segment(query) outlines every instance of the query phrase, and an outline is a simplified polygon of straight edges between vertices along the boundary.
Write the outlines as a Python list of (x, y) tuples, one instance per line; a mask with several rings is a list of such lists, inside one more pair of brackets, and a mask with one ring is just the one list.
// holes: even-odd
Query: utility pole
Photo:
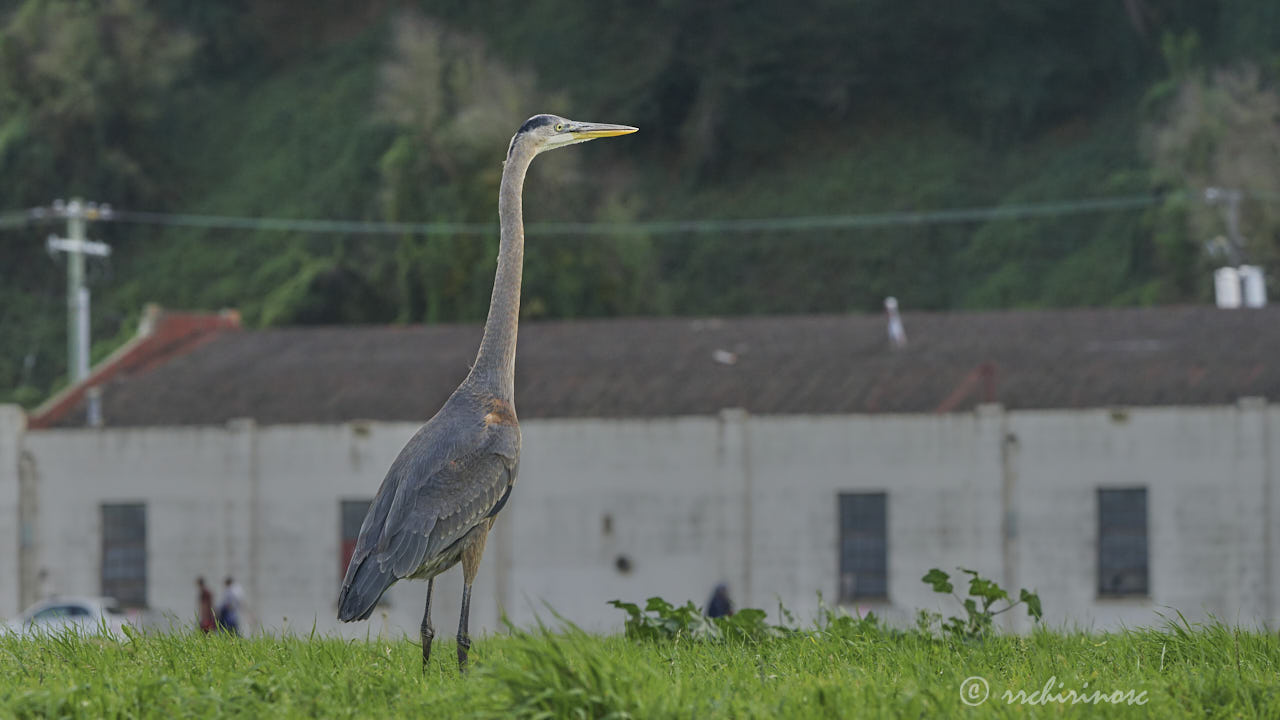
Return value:
[(89, 316), (90, 294), (84, 283), (85, 255), (105, 257), (110, 255), (111, 248), (104, 243), (91, 241), (86, 238), (87, 221), (110, 218), (111, 206), (74, 199), (66, 203), (59, 199), (53, 202), (51, 215), (67, 219), (67, 238), (51, 235), (46, 239), (49, 253), (64, 252), (68, 254), (68, 279), (67, 294), (68, 316), (68, 375), (72, 384), (82, 381), (89, 375)]

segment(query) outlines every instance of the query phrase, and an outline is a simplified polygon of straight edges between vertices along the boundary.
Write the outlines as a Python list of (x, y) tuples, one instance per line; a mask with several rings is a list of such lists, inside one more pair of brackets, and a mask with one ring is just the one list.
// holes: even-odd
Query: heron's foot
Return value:
[(460, 672), (464, 674), (467, 670), (469, 648), (471, 647), (471, 642), (468, 635), (464, 634), (459, 634), (457, 638), (457, 654)]
[(423, 628), (421, 633), (422, 649), (422, 657), (423, 671), (425, 672), (428, 665), (434, 633), (433, 629), (427, 628)]

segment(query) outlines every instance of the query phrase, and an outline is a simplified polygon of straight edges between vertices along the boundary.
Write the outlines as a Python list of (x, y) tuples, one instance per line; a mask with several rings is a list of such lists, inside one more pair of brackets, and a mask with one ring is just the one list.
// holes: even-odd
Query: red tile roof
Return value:
[(100, 387), (117, 379), (146, 373), (216, 337), (219, 332), (240, 329), (239, 314), (231, 310), (215, 314), (167, 312), (155, 306), (148, 306), (138, 335), (92, 369), (88, 378), (59, 392), (34, 411), (28, 420), (28, 426), (37, 429), (63, 424), (83, 424), (86, 398), (92, 388)]

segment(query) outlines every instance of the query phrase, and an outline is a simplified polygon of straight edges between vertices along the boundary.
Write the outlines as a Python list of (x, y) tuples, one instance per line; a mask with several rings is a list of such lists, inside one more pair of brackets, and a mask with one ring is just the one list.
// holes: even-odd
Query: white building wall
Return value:
[[(837, 595), (839, 492), (887, 492), (890, 604), (868, 608), (904, 623), (921, 607), (956, 612), (918, 580), (930, 568), (972, 567), (1009, 585), (1039, 590), (1050, 623), (1102, 628), (1158, 622), (1155, 611), (1172, 606), (1194, 620), (1212, 613), (1231, 623), (1280, 622), (1280, 514), (1275, 449), (1280, 447), (1280, 408), (1245, 400), (1232, 407), (1003, 413), (997, 406), (953, 415), (749, 417), (737, 410), (709, 417), (644, 420), (531, 420), (523, 423), (524, 450), (517, 488), (491, 534), (473, 596), (472, 631), (495, 630), (502, 610), (519, 625), (555, 612), (589, 629), (617, 628), (623, 615), (605, 603), (614, 598), (640, 602), (653, 595), (703, 604), (715, 582), (727, 581), (737, 604), (775, 610), (779, 600), (804, 620), (814, 616), (820, 591), (829, 604)], [(0, 408), (0, 534), (17, 535), (17, 448), (27, 451), (36, 477), (33, 564), (49, 572), (38, 591), (95, 594), (100, 590), (100, 503), (147, 502), (149, 604), (186, 621), (194, 616), (194, 577), (200, 573), (216, 584), (229, 573), (247, 587), (250, 618), (272, 628), (363, 635), (417, 633), (426, 584), (400, 583), (368, 624), (340, 625), (333, 617), (340, 578), (340, 500), (370, 498), (416, 424), (372, 423), (259, 427), (241, 420), (224, 427), (23, 431)], [(1097, 488), (1148, 487), (1151, 597), (1143, 600), (1101, 600), (1096, 596)], [(461, 592), (460, 570), (438, 578), (432, 610), (438, 637), (454, 634)], [(14, 611), (17, 550), (0, 550), (0, 612)]]
[(1268, 626), (1274, 628), (1280, 626), (1280, 406), (1270, 404), (1264, 413), (1266, 440), (1265, 446), (1266, 456), (1265, 462), (1267, 482), (1264, 490), (1262, 503), (1266, 517), (1266, 523), (1263, 529), (1263, 542), (1266, 549), (1264, 585), (1268, 588), (1264, 601)]
[(1000, 429), (1002, 420), (998, 413), (984, 412), (963, 415), (764, 417), (750, 420), (751, 522), (750, 585), (743, 597), (749, 605), (773, 610), (779, 602), (805, 619), (816, 614), (819, 591), (828, 604), (834, 604), (838, 590), (838, 495), (842, 492), (886, 492), (890, 605), (869, 605), (864, 608), (899, 621), (908, 620), (916, 608), (934, 608), (937, 602), (933, 592), (919, 580), (931, 566), (953, 572), (958, 565), (973, 568), (990, 577), (1001, 578)]
[(247, 537), (249, 459), (237, 434), (222, 428), (173, 428), (165, 429), (61, 430), (28, 433), (22, 441), (35, 460), (38, 516), (34, 519), (35, 563), (44, 576), (37, 594), (99, 594), (101, 587), (101, 503), (145, 502), (147, 509), (148, 602), (151, 607), (173, 614), (184, 621), (195, 617), (195, 576), (202, 575), (217, 588), (226, 573), (244, 577), (250, 553)]
[(605, 603), (613, 598), (641, 602), (652, 596), (703, 603), (717, 580), (729, 579), (738, 568), (732, 545), (740, 542), (740, 478), (729, 472), (721, 437), (723, 421), (713, 418), (682, 418), (662, 420), (530, 421), (523, 424), (523, 447), (519, 481), (494, 530), (503, 532), (500, 542), (509, 576), (504, 582), (503, 606), (518, 625), (549, 614), (546, 603), (562, 615), (591, 630), (618, 625), (622, 614)]
[[(1019, 583), (1037, 589), (1051, 610), (1056, 605), (1079, 610), (1064, 618), (1086, 627), (1149, 624), (1157, 611), (1171, 616), (1174, 608), (1195, 622), (1211, 614), (1231, 623), (1255, 623), (1270, 615), (1264, 584), (1269, 551), (1263, 541), (1267, 524), (1266, 408), (1244, 403), (1234, 407), (1010, 413), (1009, 425), (1019, 448), (1017, 503), (1019, 562), (1016, 572)], [(1097, 594), (1098, 488), (1147, 487), (1148, 494), (1149, 599), (1100, 599)]]
[(0, 618), (12, 616), (21, 610), (19, 548), (23, 546), (22, 530), (20, 522), (20, 470), (23, 432), (25, 428), (25, 417), (19, 407), (0, 405)]

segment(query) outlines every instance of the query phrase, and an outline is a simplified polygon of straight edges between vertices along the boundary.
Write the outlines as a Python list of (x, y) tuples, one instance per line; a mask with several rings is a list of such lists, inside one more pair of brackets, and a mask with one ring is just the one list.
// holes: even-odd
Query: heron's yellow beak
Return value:
[(578, 123), (571, 129), (570, 133), (575, 140), (589, 140), (599, 138), (618, 136), (637, 132), (638, 128), (630, 126), (598, 123)]

